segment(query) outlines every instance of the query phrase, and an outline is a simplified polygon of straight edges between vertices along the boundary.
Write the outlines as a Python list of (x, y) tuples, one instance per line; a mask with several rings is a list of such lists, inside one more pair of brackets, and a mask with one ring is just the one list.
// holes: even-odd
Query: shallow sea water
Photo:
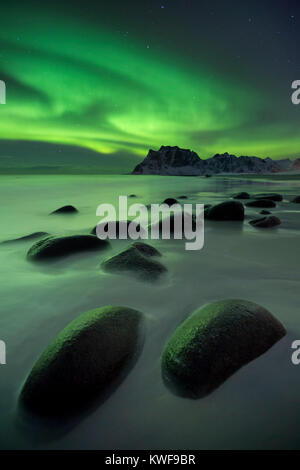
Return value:
[[(168, 276), (154, 285), (125, 276), (108, 275), (102, 272), (99, 265), (102, 259), (125, 248), (130, 241), (113, 241), (111, 251), (74, 256), (44, 267), (28, 263), (26, 254), (33, 241), (0, 245), (0, 300), (0, 338), (7, 344), (7, 364), (0, 367), (0, 449), (237, 449), (300, 448), (300, 368), (291, 363), (291, 341), (300, 338), (299, 294), (300, 290), (299, 261), (300, 205), (288, 202), (295, 195), (300, 194), (300, 178), (211, 177), (110, 176), (4, 176), (0, 177), (0, 193), (1, 241), (40, 231), (56, 234), (87, 233), (98, 221), (95, 208), (102, 202), (117, 203), (118, 196), (135, 193), (137, 197), (128, 201), (147, 204), (161, 202), (167, 197), (188, 196), (187, 203), (206, 203), (224, 201), (235, 191), (264, 192), (281, 192), (285, 198), (272, 212), (281, 218), (282, 224), (278, 229), (258, 230), (249, 225), (248, 220), (258, 214), (260, 209), (247, 209), (245, 223), (205, 222), (205, 247), (199, 251), (185, 251), (183, 241), (149, 241), (163, 253), (162, 262), (168, 267)], [(146, 314), (146, 339), (144, 348), (135, 366), (114, 393), (99, 407), (83, 417), (69, 429), (42, 438), (36, 426), (21, 425), (16, 402), (20, 387), (38, 357), (61, 329), (82, 312), (107, 304), (126, 305), (140, 310)], [(176, 327), (194, 310), (205, 303), (223, 298), (240, 298), (254, 301), (269, 309), (287, 328), (288, 334), (264, 355), (242, 368), (209, 396), (200, 400), (183, 399), (172, 394), (161, 381), (160, 356), (165, 343)], [(47, 215), (64, 204), (76, 205), (80, 212), (75, 215)]]

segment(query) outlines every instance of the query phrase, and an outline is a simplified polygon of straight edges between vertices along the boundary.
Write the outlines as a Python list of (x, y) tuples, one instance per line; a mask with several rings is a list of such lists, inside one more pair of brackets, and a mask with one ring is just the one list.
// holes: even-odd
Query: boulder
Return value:
[(135, 198), (138, 197), (134, 194), (131, 194), (130, 193), (129, 198)]
[(25, 241), (32, 240), (44, 237), (49, 236), (49, 233), (45, 232), (34, 232), (34, 233), (17, 238), (16, 239), (6, 240), (0, 243), (5, 244), (19, 242)]
[(300, 196), (296, 196), (291, 202), (294, 203), (298, 203), (299, 205), (300, 201)]
[(53, 214), (66, 214), (77, 213), (78, 211), (74, 206), (70, 205), (66, 205), (50, 213)]
[(149, 257), (156, 256), (162, 256), (160, 252), (157, 249), (150, 245), (142, 242), (135, 242), (131, 245), (134, 247), (139, 250), (140, 253), (145, 256), (151, 256)]
[(276, 207), (276, 203), (274, 201), (267, 199), (255, 199), (257, 200), (253, 200), (247, 203), (246, 204), (247, 207), (259, 207), (268, 208), (272, 208)]
[(252, 302), (232, 299), (210, 303), (197, 310), (180, 325), (167, 343), (162, 356), (162, 372), (165, 383), (178, 395), (193, 398), (199, 398), (205, 396), (221, 385), (224, 381), (241, 367), (264, 353), (286, 334), (285, 330), (282, 324), (266, 309)]
[(81, 252), (96, 250), (101, 250), (109, 247), (109, 241), (101, 240), (92, 235), (74, 235), (72, 236), (68, 236), (58, 237), (50, 236), (39, 241), (32, 245), (27, 254), (27, 258), (32, 261), (41, 261), (61, 258), (65, 256)]
[(278, 217), (274, 216), (267, 216), (257, 219), (251, 220), (249, 223), (255, 227), (260, 228), (271, 228), (277, 226), (281, 224), (281, 220)]
[(206, 208), (205, 211), (205, 216), (207, 219), (219, 221), (244, 221), (244, 208), (243, 204), (237, 201), (227, 201), (222, 203)]
[(163, 203), (169, 205), (167, 206), (172, 206), (174, 204), (178, 204), (178, 201), (176, 199), (172, 198), (168, 198), (164, 200)]
[(101, 265), (105, 271), (115, 274), (128, 273), (142, 280), (149, 281), (155, 281), (168, 270), (158, 261), (152, 259), (147, 255), (142, 254), (140, 250), (134, 246), (131, 246), (122, 252), (103, 261)]
[(138, 352), (141, 345), (142, 314), (138, 311), (126, 307), (108, 306), (89, 311), (79, 316), (65, 327), (43, 353), (34, 366), (25, 382), (20, 395), (20, 403), (25, 409), (41, 416), (58, 417), (63, 417), (74, 414), (91, 405), (94, 400), (101, 397), (109, 391), (111, 387), (122, 379)]
[(281, 194), (275, 193), (261, 193), (253, 195), (253, 198), (258, 199), (262, 199), (266, 200), (277, 201), (279, 202), (283, 200), (283, 196)]
[(245, 192), (241, 192), (234, 194), (232, 197), (235, 199), (250, 199), (250, 197), (249, 193)]

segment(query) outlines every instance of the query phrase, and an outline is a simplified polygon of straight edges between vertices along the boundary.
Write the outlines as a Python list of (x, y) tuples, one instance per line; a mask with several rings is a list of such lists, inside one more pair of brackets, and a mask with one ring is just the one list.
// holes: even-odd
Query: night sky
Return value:
[[(300, 78), (300, 1), (259, 1), (141, 0), (16, 2), (12, 0), (0, 6), (0, 78), (7, 83), (7, 105), (1, 105), (0, 139), (6, 140), (0, 156), (8, 153), (7, 140), (21, 152), (20, 140), (45, 143), (58, 144), (63, 160), (64, 144), (100, 152), (99, 161), (123, 157), (128, 162), (145, 156), (149, 148), (157, 148), (161, 145), (175, 145), (195, 150), (203, 159), (225, 151), (239, 155), (279, 158), (300, 157), (300, 107), (291, 103), (291, 82)], [(32, 158), (25, 151), (24, 160)], [(35, 144), (35, 158), (39, 151)]]

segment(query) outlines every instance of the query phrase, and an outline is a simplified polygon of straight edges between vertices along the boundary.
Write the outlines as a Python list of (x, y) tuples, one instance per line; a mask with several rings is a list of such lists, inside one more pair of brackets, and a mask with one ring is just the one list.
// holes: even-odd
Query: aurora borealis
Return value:
[(273, 2), (167, 1), (112, 1), (108, 4), (88, 1), (72, 2), (12, 2), (1, 7), (0, 28), (0, 78), (7, 83), (7, 104), (0, 107), (1, 116), (0, 139), (15, 141), (20, 140), (72, 145), (94, 150), (110, 159), (119, 151), (144, 157), (148, 149), (166, 145), (176, 145), (194, 150), (203, 158), (221, 152), (279, 158), (300, 156), (299, 122), (300, 108), (290, 103), (291, 82), (300, 77), (300, 69), (297, 64), (296, 38), (299, 34), (300, 9), (296, 2)]

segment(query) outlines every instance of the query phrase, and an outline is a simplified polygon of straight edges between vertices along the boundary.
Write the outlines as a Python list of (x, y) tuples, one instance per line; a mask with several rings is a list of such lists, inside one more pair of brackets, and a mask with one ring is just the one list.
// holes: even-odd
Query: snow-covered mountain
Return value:
[(201, 175), (221, 173), (265, 173), (283, 171), (292, 168), (292, 163), (289, 159), (275, 161), (270, 158), (263, 159), (258, 157), (241, 156), (229, 155), (227, 152), (223, 154), (217, 154), (213, 157), (209, 159), (203, 160), (193, 151), (185, 149), (181, 149), (178, 147), (162, 146), (158, 151), (150, 150), (146, 158), (139, 164), (135, 168), (132, 173), (137, 174), (181, 175)]

